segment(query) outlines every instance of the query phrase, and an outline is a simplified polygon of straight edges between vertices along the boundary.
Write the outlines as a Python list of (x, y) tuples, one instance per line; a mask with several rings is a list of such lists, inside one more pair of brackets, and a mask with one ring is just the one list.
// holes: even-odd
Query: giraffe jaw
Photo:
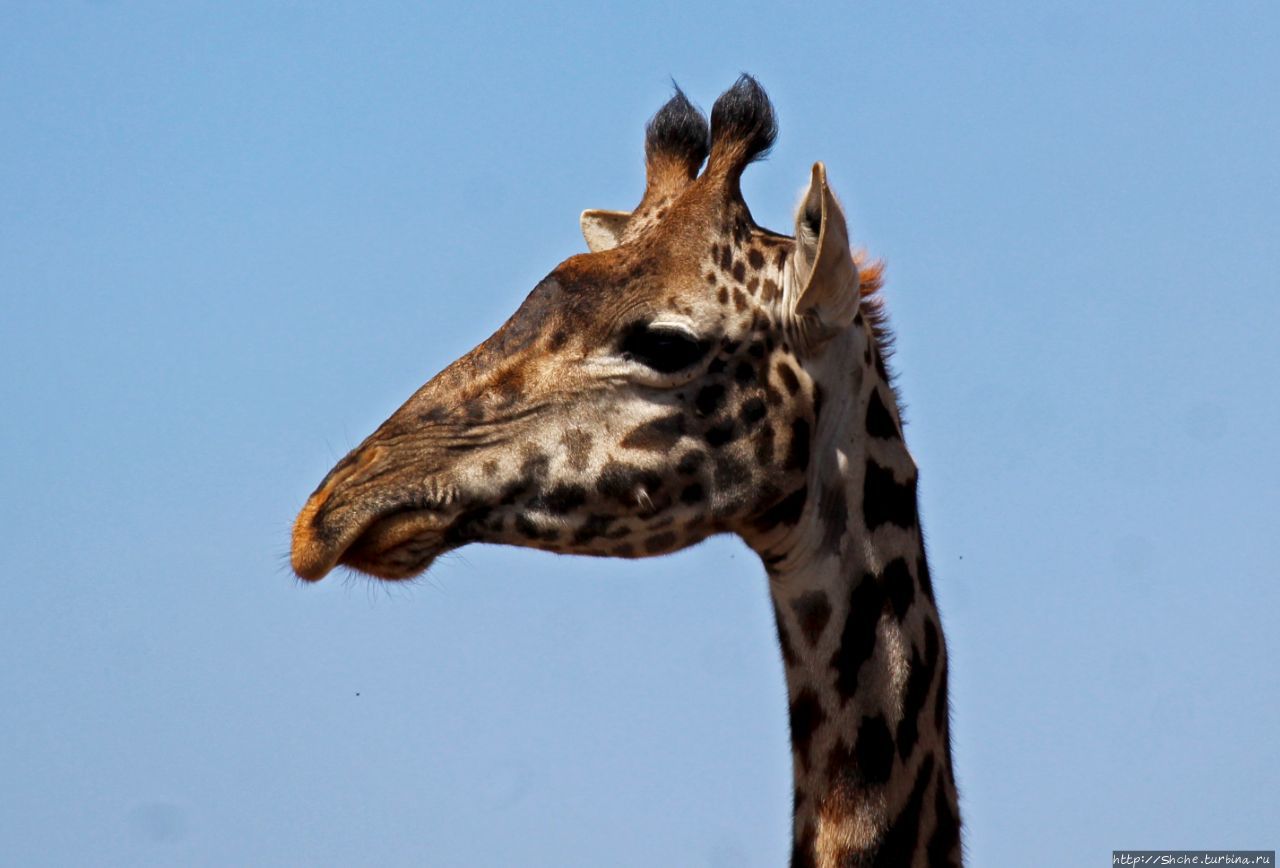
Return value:
[(391, 581), (408, 579), (425, 572), (438, 556), (448, 548), (444, 541), (439, 513), (432, 510), (412, 510), (379, 517), (361, 531), (349, 547), (339, 555), (337, 563), (376, 578)]
[(365, 521), (347, 528), (336, 538), (317, 532), (305, 508), (294, 528), (291, 559), (294, 572), (305, 581), (319, 581), (339, 564), (382, 580), (409, 579), (426, 571), (438, 555), (452, 547), (445, 542), (446, 523), (439, 511), (431, 509), (394, 510), (388, 513), (372, 515)]

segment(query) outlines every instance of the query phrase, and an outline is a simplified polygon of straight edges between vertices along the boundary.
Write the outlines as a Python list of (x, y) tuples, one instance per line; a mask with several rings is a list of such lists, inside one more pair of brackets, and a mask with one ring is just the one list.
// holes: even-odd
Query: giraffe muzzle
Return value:
[(318, 581), (340, 564), (383, 579), (404, 579), (420, 573), (447, 547), (443, 541), (449, 526), (447, 502), (413, 485), (391, 496), (384, 491), (370, 490), (369, 481), (394, 469), (388, 460), (390, 449), (376, 443), (363, 448), (337, 466), (302, 508), (292, 528), (291, 562), (294, 572), (305, 581)]

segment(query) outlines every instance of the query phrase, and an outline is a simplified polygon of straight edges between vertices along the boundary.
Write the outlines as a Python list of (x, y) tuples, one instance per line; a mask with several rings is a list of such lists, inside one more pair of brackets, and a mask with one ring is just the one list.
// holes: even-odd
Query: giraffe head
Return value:
[(507, 543), (566, 553), (635, 557), (671, 553), (719, 532), (737, 532), (759, 549), (795, 524), (808, 496), (809, 466), (825, 367), (843, 363), (870, 338), (869, 325), (858, 315), (860, 295), (875, 287), (879, 269), (859, 267), (850, 251), (844, 218), (817, 163), (796, 217), (795, 238), (763, 230), (754, 222), (738, 187), (742, 170), (770, 147), (777, 132), (772, 108), (761, 86), (745, 75), (714, 104), (710, 124), (679, 92), (651, 119), (646, 132), (646, 191), (634, 212), (584, 211), (581, 225), (591, 252), (569, 258), (553, 270), (494, 335), (433, 378), (330, 472), (303, 507), (293, 529), (292, 564), (299, 577), (315, 580), (340, 564), (387, 580), (422, 573), (439, 554), (472, 542)]

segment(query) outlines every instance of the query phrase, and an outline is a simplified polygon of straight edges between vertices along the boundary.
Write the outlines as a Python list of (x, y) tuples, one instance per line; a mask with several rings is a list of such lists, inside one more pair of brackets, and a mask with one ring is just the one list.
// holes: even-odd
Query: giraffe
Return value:
[(950, 751), (946, 652), (917, 517), (917, 469), (905, 445), (898, 404), (886, 366), (889, 339), (879, 295), (881, 268), (850, 248), (847, 226), (821, 163), (814, 164), (790, 237), (757, 226), (740, 192), (741, 173), (772, 146), (777, 132), (773, 107), (760, 84), (745, 74), (714, 103), (709, 123), (679, 89), (645, 127), (646, 182), (640, 204), (631, 212), (588, 210), (579, 221), (590, 252), (572, 256), (554, 269), (495, 334), (434, 377), (334, 467), (304, 505), (293, 527), (291, 562), (299, 578), (317, 581), (339, 564), (387, 581), (416, 577), (440, 554), (472, 542), (512, 544), (563, 553), (632, 558), (672, 553), (719, 533), (736, 533), (760, 556), (767, 576), (787, 685), (794, 779), (792, 867), (960, 865), (960, 819)]

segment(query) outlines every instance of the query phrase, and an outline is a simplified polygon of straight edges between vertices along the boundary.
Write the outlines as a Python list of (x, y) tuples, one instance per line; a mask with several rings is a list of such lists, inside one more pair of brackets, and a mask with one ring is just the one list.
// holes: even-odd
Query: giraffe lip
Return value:
[(445, 542), (444, 533), (448, 526), (447, 519), (437, 509), (404, 507), (376, 516), (362, 526), (342, 550), (335, 553), (335, 563), (384, 580), (401, 580), (411, 578), (426, 571), (436, 558), (449, 547)]
[(419, 504), (389, 508), (326, 530), (315, 520), (318, 507), (308, 503), (295, 524), (291, 555), (294, 572), (305, 581), (318, 581), (340, 564), (380, 579), (393, 580), (410, 578), (425, 571), (436, 557), (450, 547), (443, 541), (448, 520), (439, 510)]

